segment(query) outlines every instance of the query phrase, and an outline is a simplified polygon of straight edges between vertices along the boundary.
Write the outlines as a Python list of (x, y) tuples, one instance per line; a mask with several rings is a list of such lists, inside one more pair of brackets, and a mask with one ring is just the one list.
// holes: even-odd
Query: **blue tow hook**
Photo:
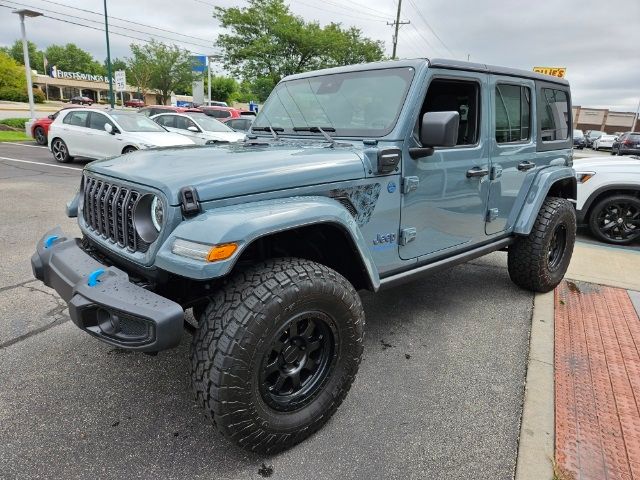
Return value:
[(99, 277), (106, 272), (105, 271), (104, 269), (97, 269), (89, 274), (88, 279), (87, 285), (90, 287), (94, 287), (95, 286), (100, 282)]
[(44, 242), (44, 248), (46, 249), (50, 248), (54, 241), (58, 239), (59, 237), (56, 235), (52, 235), (48, 237), (47, 237)]

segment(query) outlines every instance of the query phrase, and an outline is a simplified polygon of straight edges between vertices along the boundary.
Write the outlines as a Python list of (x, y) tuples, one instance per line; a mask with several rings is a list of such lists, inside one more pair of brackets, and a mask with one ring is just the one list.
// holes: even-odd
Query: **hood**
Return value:
[(590, 171), (598, 172), (601, 171), (626, 173), (635, 172), (640, 172), (640, 158), (632, 156), (614, 156), (608, 155), (608, 156), (574, 159), (573, 163), (573, 167), (577, 172)]
[(141, 144), (148, 144), (160, 147), (179, 146), (188, 145), (192, 145), (195, 143), (187, 137), (173, 132), (127, 132), (127, 137), (131, 140)]
[(257, 193), (363, 178), (365, 174), (364, 165), (355, 147), (327, 148), (326, 143), (302, 144), (282, 144), (266, 146), (246, 146), (242, 144), (228, 144), (217, 146), (140, 151), (118, 157), (93, 162), (85, 168), (89, 171), (153, 187), (162, 191), (173, 206), (179, 204), (179, 190), (186, 186), (196, 187), (200, 201), (206, 201)]

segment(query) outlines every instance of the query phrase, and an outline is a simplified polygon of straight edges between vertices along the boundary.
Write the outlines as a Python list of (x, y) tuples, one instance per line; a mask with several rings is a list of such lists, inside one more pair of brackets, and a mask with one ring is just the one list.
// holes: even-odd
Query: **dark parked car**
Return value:
[(605, 132), (602, 131), (590, 130), (586, 132), (585, 133), (585, 146), (591, 148), (593, 147), (593, 142), (605, 133)]
[(586, 142), (584, 133), (580, 130), (574, 130), (573, 133), (573, 144), (574, 148), (581, 149), (585, 147)]
[(70, 103), (74, 104), (87, 105), (91, 106), (94, 102), (92, 98), (84, 96), (75, 96), (70, 99)]
[(614, 142), (612, 148), (612, 155), (640, 154), (640, 132), (627, 132), (618, 137)]
[(145, 106), (145, 104), (143, 100), (139, 99), (130, 99), (123, 104), (128, 107), (133, 107), (140, 108)]
[(252, 124), (255, 117), (247, 116), (243, 116), (239, 118), (230, 118), (226, 120), (222, 120), (225, 124), (236, 131), (245, 132), (249, 130)]

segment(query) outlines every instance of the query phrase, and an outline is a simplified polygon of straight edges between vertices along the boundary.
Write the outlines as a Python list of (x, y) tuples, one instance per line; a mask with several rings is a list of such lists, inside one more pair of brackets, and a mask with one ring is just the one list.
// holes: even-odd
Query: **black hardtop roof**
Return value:
[(407, 59), (359, 64), (330, 68), (291, 75), (282, 79), (285, 81), (324, 75), (377, 69), (411, 67), (416, 68), (427, 63), (429, 67), (456, 70), (472, 71), (524, 78), (553, 83), (565, 86), (569, 85), (568, 81), (557, 77), (540, 74), (532, 71), (462, 61), (436, 58), (436, 59), (419, 58), (417, 59)]

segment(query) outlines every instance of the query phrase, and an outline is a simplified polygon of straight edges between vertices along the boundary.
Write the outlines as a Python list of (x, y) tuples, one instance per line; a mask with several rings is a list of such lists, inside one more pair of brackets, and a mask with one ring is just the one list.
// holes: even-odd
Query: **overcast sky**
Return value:
[[(636, 111), (640, 95), (640, 0), (403, 0), (402, 20), (412, 22), (401, 27), (398, 48), (399, 57), (441, 57), (475, 61), (530, 70), (534, 66), (565, 66), (572, 88), (574, 105)], [(182, 47), (205, 54), (213, 51), (213, 43), (220, 30), (211, 13), (214, 5), (226, 7), (244, 5), (244, 0), (108, 0), (109, 15), (188, 35), (189, 38), (111, 19), (111, 48), (113, 57), (127, 57), (132, 39), (114, 34), (119, 33), (147, 39), (154, 34), (174, 38)], [(391, 55), (392, 29), (385, 23), (395, 18), (396, 1), (390, 0), (358, 0), (345, 2), (340, 0), (289, 0), (290, 10), (308, 20), (316, 20), (323, 24), (334, 22), (360, 27), (365, 35), (385, 42), (387, 54)], [(104, 32), (40, 17), (27, 20), (27, 36), (41, 48), (53, 43), (74, 43), (94, 54), (101, 62), (106, 56)], [(16, 0), (0, 0), (0, 5), (35, 9), (47, 14), (102, 29), (100, 16), (74, 8), (64, 8), (63, 4), (97, 12), (102, 12), (102, 0)], [(20, 36), (19, 21), (9, 8), (0, 8), (0, 45), (9, 45)], [(120, 29), (116, 25), (145, 32), (141, 33)], [(54, 13), (63, 12), (78, 18)]]

